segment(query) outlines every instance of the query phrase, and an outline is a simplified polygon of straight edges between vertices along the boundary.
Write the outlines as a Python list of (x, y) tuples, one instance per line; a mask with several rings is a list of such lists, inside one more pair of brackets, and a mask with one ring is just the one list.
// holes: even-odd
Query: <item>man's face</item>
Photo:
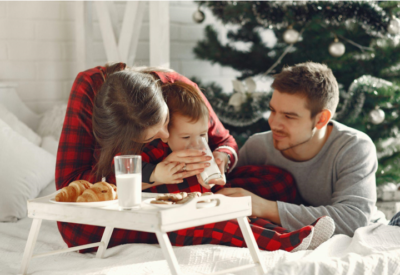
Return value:
[(284, 93), (274, 90), (270, 103), (270, 107), (271, 113), (268, 121), (270, 125), (273, 136), (274, 147), (278, 150), (284, 153), (290, 153), (291, 150), (295, 150), (309, 144), (315, 132), (315, 118), (311, 118), (311, 114), (310, 110), (306, 108), (307, 101), (305, 97)]

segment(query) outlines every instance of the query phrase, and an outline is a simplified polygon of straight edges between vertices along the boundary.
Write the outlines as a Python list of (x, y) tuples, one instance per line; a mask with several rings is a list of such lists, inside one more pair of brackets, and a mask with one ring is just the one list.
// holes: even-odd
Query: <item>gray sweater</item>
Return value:
[(299, 162), (292, 161), (284, 157), (273, 145), (272, 133), (270, 131), (256, 134), (250, 137), (240, 150), (239, 155), (238, 167), (246, 165), (273, 165), (285, 169), (294, 176), (299, 192), (303, 198), (310, 206), (299, 205), (278, 201), (278, 208), (282, 226), (290, 230), (296, 230), (315, 221), (319, 217), (327, 215), (334, 219), (336, 226), (335, 234), (344, 234), (352, 236), (357, 228), (367, 225), (375, 209), (376, 196), (375, 173), (378, 165), (375, 146), (369, 137), (365, 134), (332, 120), (333, 128), (328, 139), (318, 154), (313, 158), (307, 161)]

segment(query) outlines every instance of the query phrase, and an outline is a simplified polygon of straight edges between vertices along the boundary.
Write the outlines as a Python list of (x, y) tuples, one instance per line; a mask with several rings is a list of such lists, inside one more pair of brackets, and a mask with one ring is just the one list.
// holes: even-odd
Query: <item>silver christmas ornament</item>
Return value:
[(291, 44), (298, 42), (300, 36), (299, 32), (291, 28), (288, 28), (283, 34), (283, 38), (286, 43)]
[(338, 57), (342, 56), (345, 52), (345, 45), (342, 43), (337, 39), (335, 39), (333, 43), (330, 44), (329, 48), (329, 52), (332, 56), (337, 57)]
[(205, 14), (199, 9), (197, 10), (193, 13), (192, 17), (194, 21), (195, 22), (199, 24), (203, 22), (205, 18)]
[(378, 107), (377, 107), (369, 113), (369, 118), (370, 122), (376, 125), (381, 123), (383, 122), (385, 118), (385, 114), (383, 110), (382, 110)]
[(393, 35), (397, 35), (400, 34), (400, 19), (393, 17), (390, 21), (390, 22), (387, 29), (389, 33)]

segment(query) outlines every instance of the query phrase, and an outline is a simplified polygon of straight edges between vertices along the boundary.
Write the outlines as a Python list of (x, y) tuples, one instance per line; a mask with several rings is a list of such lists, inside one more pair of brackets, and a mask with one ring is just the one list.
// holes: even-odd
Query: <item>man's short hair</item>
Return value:
[(332, 117), (335, 112), (339, 101), (339, 90), (337, 81), (331, 70), (324, 64), (311, 62), (302, 63), (288, 67), (284, 67), (280, 73), (274, 75), (274, 80), (272, 84), (272, 88), (282, 93), (295, 94), (301, 95), (307, 98), (307, 107), (311, 112), (311, 117), (313, 117), (324, 109), (329, 109), (332, 113)]

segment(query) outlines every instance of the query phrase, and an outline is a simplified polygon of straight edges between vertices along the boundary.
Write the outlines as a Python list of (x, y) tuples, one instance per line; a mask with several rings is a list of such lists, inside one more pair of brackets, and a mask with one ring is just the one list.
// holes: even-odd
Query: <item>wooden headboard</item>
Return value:
[(20, 120), (33, 130), (36, 131), (40, 120), (40, 116), (27, 107), (16, 92), (17, 84), (13, 83), (0, 83), (0, 103), (3, 105), (11, 112)]

